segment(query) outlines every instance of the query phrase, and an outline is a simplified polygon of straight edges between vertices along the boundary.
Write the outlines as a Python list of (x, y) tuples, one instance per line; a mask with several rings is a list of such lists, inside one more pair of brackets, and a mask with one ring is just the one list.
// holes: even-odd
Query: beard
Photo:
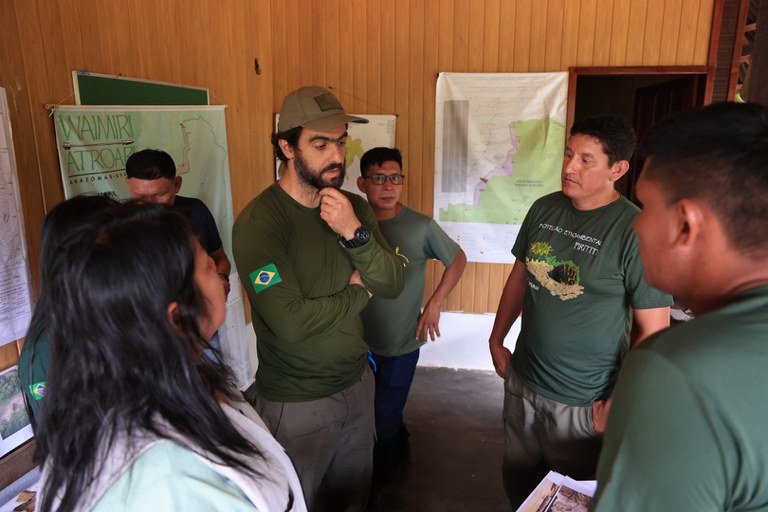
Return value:
[[(340, 189), (344, 181), (345, 175), (345, 168), (343, 164), (331, 164), (319, 171), (310, 168), (309, 164), (303, 159), (300, 151), (295, 151), (294, 164), (300, 180), (318, 190), (329, 187)], [(339, 174), (334, 177), (325, 179), (324, 176), (328, 171), (338, 170)]]

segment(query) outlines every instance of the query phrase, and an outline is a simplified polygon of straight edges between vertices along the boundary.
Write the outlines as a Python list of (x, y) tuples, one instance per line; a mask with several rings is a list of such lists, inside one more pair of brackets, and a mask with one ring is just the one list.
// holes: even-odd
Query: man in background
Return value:
[[(627, 172), (636, 141), (634, 131), (620, 118), (601, 116), (574, 123), (566, 148), (561, 175), (562, 191), (543, 196), (533, 204), (524, 221), (511, 253), (517, 258), (504, 289), (489, 342), (493, 362), (498, 375), (505, 379), (504, 420), (505, 429), (504, 484), (512, 505), (519, 505), (551, 468), (578, 480), (594, 478), (610, 396), (622, 359), (630, 347), (630, 330), (634, 320), (635, 344), (669, 324), (670, 297), (650, 287), (645, 281), (632, 224), (639, 210), (615, 189), (615, 182)], [(522, 327), (513, 355), (502, 343), (511, 326), (522, 313)]]
[[(401, 152), (395, 148), (377, 147), (366, 152), (360, 160), (361, 177), (357, 179), (359, 189), (365, 193), (383, 234), (400, 259), (404, 269), (405, 286), (403, 291), (395, 300), (374, 296), (362, 313), (366, 341), (371, 348), (376, 368), (375, 408), (377, 439), (374, 451), (374, 484), (383, 483), (392, 477), (407, 442), (408, 433), (403, 422), (402, 415), (414, 375), (421, 345), (440, 336), (439, 324), (441, 304), (458, 282), (466, 265), (466, 256), (460, 247), (429, 217), (404, 206), (400, 201), (404, 179)], [(426, 262), (431, 259), (439, 259), (446, 268), (436, 289), (427, 301), (422, 314), (421, 307), (424, 296)]]
[(692, 310), (695, 318), (656, 335), (632, 352), (623, 366), (616, 389), (598, 469), (597, 511), (694, 510), (768, 510), (768, 485), (765, 478), (768, 465), (768, 379), (764, 378), (768, 361), (768, 155), (768, 108), (754, 104), (723, 103), (686, 112), (654, 128), (641, 149), (646, 162), (637, 184), (637, 194), (644, 207), (634, 224), (648, 283), (671, 294)]
[(182, 182), (182, 177), (176, 175), (176, 166), (171, 156), (164, 151), (153, 149), (147, 149), (131, 154), (126, 163), (126, 183), (132, 199), (148, 203), (165, 204), (172, 206), (188, 217), (202, 246), (215, 262), (217, 271), (225, 286), (225, 293), (229, 293), (229, 276), (231, 265), (226, 254), (214, 219), (209, 209), (201, 200), (178, 195)]
[(259, 365), (256, 375), (254, 406), (294, 463), (310, 510), (356, 511), (365, 509), (370, 485), (375, 432), (373, 404), (374, 380), (367, 363), (367, 352), (360, 314), (373, 294), (394, 299), (403, 288), (402, 265), (380, 232), (371, 209), (362, 197), (339, 190), (344, 180), (347, 123), (368, 121), (345, 113), (336, 96), (321, 87), (303, 87), (288, 94), (281, 107), (277, 133), (271, 139), (283, 167), (282, 178), (251, 201), (239, 215), (233, 227), (234, 258), (249, 299), (257, 341)]

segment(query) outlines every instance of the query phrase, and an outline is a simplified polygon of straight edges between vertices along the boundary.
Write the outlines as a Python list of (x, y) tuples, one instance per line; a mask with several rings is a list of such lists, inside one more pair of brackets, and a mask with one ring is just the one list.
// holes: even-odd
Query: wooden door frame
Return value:
[(650, 66), (648, 67), (569, 67), (569, 77), (567, 102), (566, 133), (569, 133), (574, 121), (576, 102), (577, 82), (579, 77), (588, 76), (621, 76), (644, 75), (706, 75), (706, 81), (704, 97), (704, 104), (712, 103), (712, 85), (714, 78), (714, 68), (710, 66)]

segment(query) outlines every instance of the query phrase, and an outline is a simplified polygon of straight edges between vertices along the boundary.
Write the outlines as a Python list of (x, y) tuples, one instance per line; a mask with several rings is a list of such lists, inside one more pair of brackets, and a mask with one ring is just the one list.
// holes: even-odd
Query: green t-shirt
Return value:
[(320, 217), (320, 208), (306, 208), (288, 195), (276, 182), (249, 203), (238, 217), (233, 228), (233, 252), (236, 265), (251, 305), (253, 327), (257, 338), (258, 365), (256, 383), (259, 395), (268, 400), (282, 402), (301, 402), (327, 397), (348, 387), (359, 379), (365, 366), (368, 347), (364, 341), (360, 313), (368, 302), (368, 295), (362, 287), (348, 284), (349, 276), (358, 269), (367, 288), (375, 295), (394, 298), (401, 292), (403, 284), (402, 265), (381, 234), (371, 209), (362, 197), (344, 192), (352, 203), (357, 217), (372, 233), (370, 241), (359, 248), (347, 249), (340, 246), (337, 236)]
[(672, 298), (646, 285), (632, 224), (639, 210), (635, 205), (623, 198), (591, 211), (578, 211), (564, 194), (557, 192), (537, 200), (527, 214), (512, 251), (515, 257), (526, 264), (528, 284), (522, 310), (522, 325), (512, 361), (514, 371), (528, 388), (551, 399), (571, 406), (586, 406), (609, 395), (614, 383), (622, 360), (628, 350), (632, 308), (645, 309), (671, 306)]
[(18, 368), (18, 375), (21, 387), (34, 417), (35, 423), (40, 417), (40, 404), (45, 394), (46, 384), (46, 378), (50, 357), (49, 339), (46, 333), (44, 321), (30, 324), (19, 359)]
[(452, 263), (460, 247), (429, 217), (403, 206), (401, 212), (391, 219), (379, 222), (379, 226), (384, 236), (401, 260), (405, 275), (405, 285), (402, 293), (396, 299), (388, 299), (377, 296), (372, 297), (362, 314), (366, 341), (375, 353), (385, 356), (396, 356), (412, 352), (420, 347), (424, 342), (415, 337), (425, 286), (425, 274), (426, 262), (431, 259), (438, 259), (447, 267)]
[(621, 371), (615, 391), (598, 468), (598, 489), (594, 511), (690, 510), (695, 511), (766, 511), (768, 507), (768, 383), (765, 372), (768, 367), (768, 285), (744, 292), (726, 306), (650, 337), (629, 355)]

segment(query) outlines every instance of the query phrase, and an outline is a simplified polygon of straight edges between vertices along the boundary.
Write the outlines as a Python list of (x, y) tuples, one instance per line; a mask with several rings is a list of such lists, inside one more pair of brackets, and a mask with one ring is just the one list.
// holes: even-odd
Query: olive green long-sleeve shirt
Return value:
[(320, 217), (320, 209), (304, 207), (293, 199), (276, 182), (249, 203), (237, 219), (233, 228), (233, 244), (234, 260), (250, 301), (254, 329), (257, 339), (259, 367), (255, 376), (259, 395), (268, 400), (286, 402), (309, 401), (329, 396), (348, 387), (359, 379), (366, 363), (367, 346), (363, 339), (363, 329), (359, 314), (368, 302), (368, 295), (362, 287), (348, 284), (349, 277), (357, 268), (368, 290), (383, 297), (395, 298), (403, 288), (402, 265), (381, 234), (372, 211), (363, 197), (347, 193), (358, 219), (373, 233), (369, 242), (359, 248), (347, 249), (340, 246), (337, 236)]

